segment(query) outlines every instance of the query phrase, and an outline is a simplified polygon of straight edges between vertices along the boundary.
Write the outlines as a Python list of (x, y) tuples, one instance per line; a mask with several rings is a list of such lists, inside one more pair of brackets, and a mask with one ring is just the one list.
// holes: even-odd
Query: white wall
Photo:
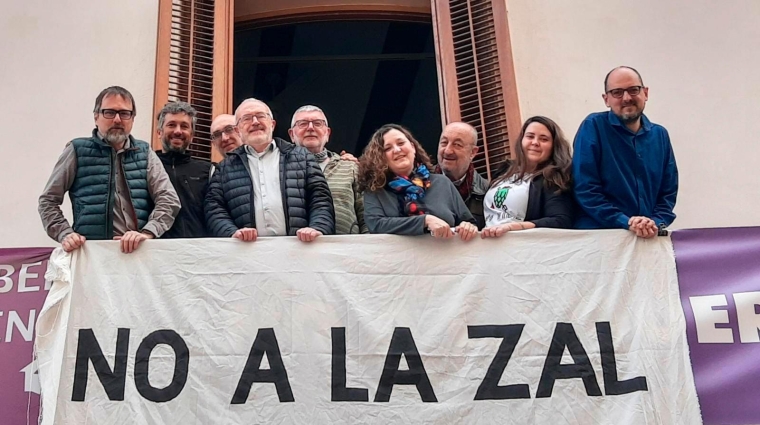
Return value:
[[(37, 200), (59, 155), (67, 142), (73, 138), (89, 134), (94, 127), (92, 109), (98, 92), (109, 85), (122, 85), (135, 95), (138, 112), (133, 130), (135, 136), (144, 140), (150, 136), (154, 85), (158, 0), (132, 0), (128, 2), (109, 0), (70, 0), (59, 2), (44, 0), (4, 1), (0, 18), (0, 125), (2, 136), (0, 151), (0, 247), (45, 246), (55, 245), (43, 230), (37, 210)], [(70, 207), (67, 200), (63, 210), (70, 216)]]
[(669, 130), (679, 168), (680, 186), (674, 228), (741, 226), (760, 225), (760, 59), (760, 0), (693, 0), (687, 3), (658, 0), (562, 0), (506, 0), (522, 117), (545, 115), (556, 120), (572, 140), (581, 121), (588, 113), (606, 109), (601, 97), (604, 75), (615, 66), (628, 65), (638, 69), (651, 92), (645, 113), (652, 121), (663, 125)]

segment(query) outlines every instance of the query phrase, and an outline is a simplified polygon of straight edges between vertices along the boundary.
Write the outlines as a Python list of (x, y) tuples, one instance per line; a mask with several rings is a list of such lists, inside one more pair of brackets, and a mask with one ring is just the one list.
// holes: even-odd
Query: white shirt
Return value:
[(254, 196), (255, 217), (256, 227), (259, 236), (287, 236), (287, 230), (280, 181), (280, 152), (273, 140), (269, 146), (261, 153), (256, 152), (252, 147), (246, 145), (246, 150), (251, 173)]
[(525, 221), (532, 175), (525, 175), (524, 179), (518, 181), (515, 175), (506, 181), (501, 182), (495, 186), (488, 190), (484, 198), (484, 205), (485, 225), (488, 227), (515, 222), (520, 222)]

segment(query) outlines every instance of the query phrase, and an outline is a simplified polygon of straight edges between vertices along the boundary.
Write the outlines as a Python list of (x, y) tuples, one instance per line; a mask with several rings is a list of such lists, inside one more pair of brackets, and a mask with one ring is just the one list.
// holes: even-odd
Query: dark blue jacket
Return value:
[(633, 216), (645, 216), (651, 218), (658, 225), (669, 226), (675, 219), (674, 209), (678, 188), (678, 173), (674, 155), (667, 130), (661, 126), (650, 122), (646, 116), (641, 116), (641, 127), (636, 135), (627, 128), (613, 112), (601, 112), (589, 115), (581, 124), (574, 141), (573, 167), (574, 193), (580, 208), (575, 227), (582, 229), (617, 228), (628, 229), (628, 219)]
[[(288, 235), (294, 236), (300, 228), (311, 227), (326, 235), (335, 233), (335, 217), (332, 197), (328, 185), (320, 168), (313, 156), (305, 148), (299, 147), (275, 137), (275, 142), (280, 152), (280, 184)], [(204, 208), (208, 230), (213, 237), (230, 237), (240, 228), (256, 228), (255, 211), (252, 181), (245, 145), (232, 152), (217, 166), (209, 186)]]
[[(69, 193), (72, 203), (74, 219), (73, 230), (90, 240), (107, 240), (113, 238), (113, 211), (115, 199), (115, 171), (116, 152), (110, 145), (97, 136), (97, 130), (93, 130), (93, 137), (75, 139), (71, 142), (76, 154), (77, 166), (77, 173)], [(147, 174), (148, 155), (151, 147), (145, 142), (133, 139), (130, 135), (130, 147), (122, 156), (122, 166), (137, 220), (138, 229), (142, 229), (147, 223), (154, 205), (148, 189)]]

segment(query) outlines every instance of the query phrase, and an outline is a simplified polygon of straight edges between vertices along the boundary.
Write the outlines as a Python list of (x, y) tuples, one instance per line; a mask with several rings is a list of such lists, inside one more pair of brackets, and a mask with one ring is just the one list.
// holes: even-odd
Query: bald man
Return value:
[(488, 188), (488, 181), (481, 176), (474, 168), (472, 162), (479, 149), (477, 145), (478, 133), (474, 127), (464, 122), (452, 122), (444, 128), (439, 140), (438, 153), (438, 164), (435, 168), (435, 172), (444, 174), (454, 183), (468, 208), (476, 220), (478, 228), (482, 229), (485, 224), (483, 208), (483, 199)]
[(211, 139), (213, 147), (219, 151), (223, 157), (242, 145), (242, 141), (241, 136), (236, 124), (235, 116), (230, 114), (220, 114), (212, 122), (210, 127)]
[(610, 71), (605, 78), (603, 99), (609, 111), (590, 114), (582, 123), (575, 137), (573, 160), (574, 193), (581, 209), (575, 227), (582, 229), (621, 228), (629, 230), (641, 238), (651, 238), (671, 224), (675, 218), (674, 210), (678, 188), (678, 173), (675, 158), (667, 130), (663, 127), (650, 121), (643, 113), (648, 97), (648, 91), (639, 72), (632, 67), (620, 66)]

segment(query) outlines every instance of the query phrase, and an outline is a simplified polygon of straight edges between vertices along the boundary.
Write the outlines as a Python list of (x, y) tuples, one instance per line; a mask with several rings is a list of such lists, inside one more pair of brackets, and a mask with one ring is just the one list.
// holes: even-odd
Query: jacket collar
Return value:
[[(608, 113), (608, 119), (611, 125), (619, 127), (631, 133), (633, 132), (621, 121), (619, 117), (610, 110)], [(651, 130), (652, 125), (648, 118), (642, 112), (641, 119), (641, 127), (640, 132), (647, 132)]]
[[(277, 147), (281, 154), (286, 154), (296, 147), (295, 145), (275, 136), (273, 140), (274, 145)], [(227, 154), (229, 156), (238, 156), (242, 160), (246, 160), (247, 151), (246, 146), (248, 146), (244, 144)]]
[(186, 153), (182, 153), (174, 151), (165, 152), (161, 151), (156, 151), (157, 156), (161, 159), (162, 162), (169, 164), (173, 163), (180, 164), (189, 163), (192, 158), (190, 154)]

